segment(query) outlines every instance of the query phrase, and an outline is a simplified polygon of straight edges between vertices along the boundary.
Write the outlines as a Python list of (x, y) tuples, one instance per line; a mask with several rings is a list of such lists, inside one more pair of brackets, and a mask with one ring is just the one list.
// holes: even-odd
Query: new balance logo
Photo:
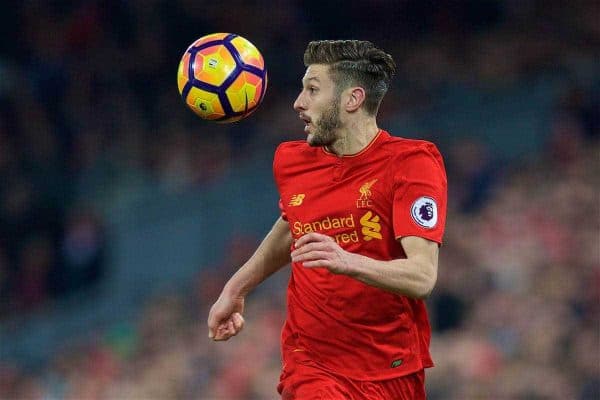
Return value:
[(381, 230), (380, 217), (368, 210), (360, 219), (360, 223), (362, 227), (361, 231), (363, 235), (363, 239), (366, 241), (369, 241), (373, 239), (377, 239), (381, 240), (382, 236), (380, 232)]
[(295, 194), (297, 195), (293, 195), (288, 204), (290, 206), (300, 206), (302, 203), (305, 197), (305, 194)]

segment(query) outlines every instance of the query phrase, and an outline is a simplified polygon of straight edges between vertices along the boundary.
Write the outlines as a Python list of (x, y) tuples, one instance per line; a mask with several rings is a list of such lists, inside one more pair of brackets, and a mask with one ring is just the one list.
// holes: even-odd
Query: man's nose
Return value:
[(306, 105), (304, 100), (304, 96), (300, 93), (294, 102), (293, 105), (294, 110), (299, 111), (297, 112), (301, 111), (306, 110)]

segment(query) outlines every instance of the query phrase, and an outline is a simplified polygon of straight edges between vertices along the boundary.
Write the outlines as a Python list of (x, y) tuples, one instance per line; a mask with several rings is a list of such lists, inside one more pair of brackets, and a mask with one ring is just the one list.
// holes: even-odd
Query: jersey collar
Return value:
[(372, 149), (376, 147), (387, 138), (391, 135), (382, 129), (380, 129), (372, 140), (367, 145), (367, 146), (358, 152), (353, 154), (339, 156), (329, 151), (324, 147), (322, 147), (323, 152), (328, 155), (338, 158), (345, 159), (351, 159), (359, 157), (367, 153)]

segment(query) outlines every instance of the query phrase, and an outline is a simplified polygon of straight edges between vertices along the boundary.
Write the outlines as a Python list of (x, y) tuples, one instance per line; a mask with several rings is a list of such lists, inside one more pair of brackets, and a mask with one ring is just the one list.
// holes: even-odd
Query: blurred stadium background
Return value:
[[(301, 122), (291, 107), (303, 76), (302, 54), (308, 40), (328, 38), (367, 38), (393, 54), (399, 66), (398, 76), (382, 107), (379, 124), (396, 135), (434, 140), (446, 157), (450, 191), (450, 208), (437, 288), (428, 301), (434, 331), (432, 350), (437, 366), (426, 374), (430, 400), (509, 399), (600, 399), (600, 255), (599, 206), (600, 2), (594, 1), (489, 0), (305, 1), (81, 0), (49, 1), (23, 0), (0, 5), (0, 399), (274, 399), (280, 365), (278, 338), (283, 319), (287, 268), (249, 297), (244, 334), (225, 344), (207, 341), (206, 314), (225, 281), (250, 254), (278, 215), (277, 196), (271, 177), (272, 152), (279, 141), (303, 137)], [(221, 31), (239, 33), (254, 42), (265, 55), (270, 79), (265, 102), (251, 118), (233, 126), (204, 123), (186, 109), (177, 92), (175, 77), (180, 55), (191, 42), (204, 34)]]

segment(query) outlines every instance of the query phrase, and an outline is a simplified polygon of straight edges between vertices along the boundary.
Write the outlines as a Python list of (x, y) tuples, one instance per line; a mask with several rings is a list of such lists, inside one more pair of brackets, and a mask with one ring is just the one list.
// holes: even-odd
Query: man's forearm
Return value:
[(420, 299), (427, 297), (431, 292), (437, 279), (438, 253), (438, 243), (421, 238), (409, 236), (400, 239), (407, 258), (388, 261), (377, 260), (358, 254), (348, 252), (344, 250), (329, 236), (313, 232), (305, 235), (296, 241), (296, 247), (292, 254), (292, 260), (307, 268), (326, 268), (336, 274), (344, 274), (372, 286), (410, 297)]
[(388, 261), (380, 261), (360, 256), (350, 269), (350, 275), (367, 284), (413, 298), (422, 299), (428, 297), (433, 289), (437, 279), (439, 247), (437, 243), (416, 237), (406, 237), (401, 239), (401, 243), (405, 251), (407, 258)]
[(292, 239), (288, 223), (280, 218), (275, 223), (270, 231), (265, 237), (255, 252), (249, 259), (231, 278), (225, 286), (224, 291), (236, 297), (244, 297), (257, 286), (277, 271), (290, 262), (290, 248)]
[(436, 269), (431, 266), (426, 265), (425, 261), (420, 263), (418, 260), (400, 259), (388, 261), (381, 261), (361, 256), (358, 262), (352, 265), (349, 275), (362, 282), (382, 289), (413, 298), (422, 299), (427, 297), (431, 292), (435, 284), (437, 276)]

